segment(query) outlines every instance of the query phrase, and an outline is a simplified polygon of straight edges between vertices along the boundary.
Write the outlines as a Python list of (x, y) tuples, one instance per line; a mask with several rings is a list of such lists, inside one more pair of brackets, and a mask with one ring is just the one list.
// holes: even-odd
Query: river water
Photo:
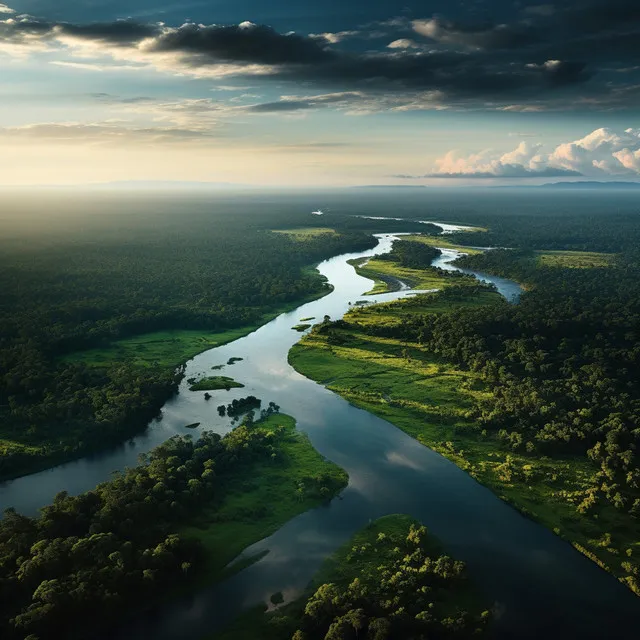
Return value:
[[(296, 416), (298, 428), (308, 434), (316, 450), (349, 472), (349, 484), (338, 500), (295, 517), (272, 536), (246, 549), (245, 556), (269, 550), (263, 558), (219, 585), (170, 603), (131, 624), (116, 637), (124, 639), (198, 640), (226, 623), (245, 608), (268, 600), (273, 593), (282, 592), (288, 602), (302, 591), (326, 557), (369, 521), (388, 513), (406, 513), (422, 521), (442, 542), (450, 554), (466, 562), (474, 579), (494, 604), (497, 614), (496, 635), (501, 638), (636, 638), (640, 622), (640, 600), (615, 580), (546, 529), (525, 518), (452, 463), (378, 417), (357, 408), (330, 391), (294, 371), (287, 362), (288, 351), (301, 337), (290, 328), (305, 317), (339, 319), (372, 286), (370, 281), (357, 275), (347, 260), (388, 252), (395, 236), (385, 233), (374, 250), (335, 257), (317, 267), (335, 288), (330, 295), (282, 315), (241, 340), (207, 351), (190, 361), (179, 394), (166, 402), (161, 420), (153, 422), (147, 431), (119, 449), (5, 483), (1, 490), (0, 507), (13, 506), (23, 513), (33, 513), (62, 489), (74, 493), (89, 490), (115, 470), (134, 465), (138, 456), (175, 434), (194, 433), (184, 426), (196, 422), (223, 434), (231, 428), (227, 419), (219, 418), (215, 406), (249, 394), (280, 405), (282, 412)], [(210, 402), (205, 401), (203, 392), (190, 392), (185, 379), (204, 374), (233, 357), (244, 359), (221, 370), (246, 385), (244, 389), (216, 392)], [(505, 297), (516, 301), (521, 289), (516, 283), (474, 272), (478, 278), (494, 283)], [(405, 290), (368, 298), (386, 302), (413, 294)], [(447, 269), (456, 252), (445, 250), (435, 265)]]

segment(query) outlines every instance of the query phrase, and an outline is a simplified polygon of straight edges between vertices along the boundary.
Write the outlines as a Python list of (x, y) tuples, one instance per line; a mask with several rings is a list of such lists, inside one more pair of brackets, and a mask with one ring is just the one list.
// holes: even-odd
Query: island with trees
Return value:
[[(236, 640), (240, 638), (260, 638), (264, 640), (349, 640), (357, 638), (369, 638), (373, 640), (392, 640), (399, 638), (465, 639), (487, 637), (492, 614), (468, 577), (463, 563), (446, 555), (439, 544), (422, 525), (403, 515), (389, 515), (370, 523), (327, 560), (305, 594), (300, 598), (265, 615), (260, 607), (247, 613), (225, 630), (207, 640)], [(273, 594), (272, 604), (280, 604), (282, 594)]]
[[(179, 589), (195, 588), (222, 578), (226, 565), (249, 545), (271, 534), (292, 517), (335, 496), (347, 483), (347, 474), (318, 454), (305, 436), (296, 431), (294, 419), (278, 413), (272, 402), (256, 422), (252, 413), (224, 437), (204, 430), (197, 438), (175, 436), (142, 458), (141, 464), (77, 497), (62, 493), (34, 519), (8, 509), (0, 523), (0, 636), (7, 639), (83, 638), (98, 625), (106, 631), (136, 613)], [(260, 479), (252, 484), (247, 478)]]

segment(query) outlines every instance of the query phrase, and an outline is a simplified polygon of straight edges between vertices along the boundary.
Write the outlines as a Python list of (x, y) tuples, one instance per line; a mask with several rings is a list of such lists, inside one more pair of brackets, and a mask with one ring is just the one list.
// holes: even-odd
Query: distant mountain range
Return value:
[(109, 189), (140, 190), (207, 190), (230, 189), (239, 189), (254, 188), (250, 185), (219, 182), (177, 181), (165, 181), (157, 180), (137, 181), (133, 180), (131, 181), (116, 181), (91, 185), (94, 187), (103, 187)]
[(348, 188), (355, 189), (401, 189), (405, 190), (418, 189), (423, 189), (428, 188), (428, 185), (396, 185), (355, 185)]
[(539, 188), (560, 189), (640, 189), (640, 182), (620, 181), (573, 181), (571, 182), (563, 182), (547, 183), (539, 186)]

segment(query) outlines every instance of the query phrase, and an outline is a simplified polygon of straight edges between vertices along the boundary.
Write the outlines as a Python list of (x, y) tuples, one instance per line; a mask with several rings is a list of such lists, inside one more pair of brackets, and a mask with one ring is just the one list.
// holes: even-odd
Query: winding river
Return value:
[[(495, 604), (497, 638), (636, 638), (640, 622), (640, 599), (548, 530), (528, 520), (448, 460), (425, 447), (383, 419), (356, 408), (337, 395), (294, 371), (287, 362), (287, 354), (300, 335), (291, 329), (302, 317), (338, 318), (372, 286), (369, 280), (357, 275), (347, 260), (388, 252), (395, 236), (383, 233), (375, 250), (338, 256), (320, 264), (318, 269), (334, 287), (332, 294), (284, 314), (244, 338), (201, 354), (188, 363), (185, 378), (205, 374), (235, 356), (244, 359), (222, 371), (247, 385), (244, 389), (216, 393), (209, 403), (183, 381), (178, 395), (166, 402), (161, 419), (152, 423), (147, 431), (116, 450), (5, 483), (0, 490), (0, 507), (13, 506), (24, 513), (34, 513), (60, 490), (79, 493), (108, 478), (112, 471), (136, 464), (137, 456), (177, 433), (193, 433), (184, 426), (196, 422), (223, 434), (231, 428), (227, 419), (218, 417), (216, 399), (228, 401), (251, 394), (280, 405), (283, 412), (297, 417), (299, 429), (307, 433), (316, 449), (347, 471), (351, 480), (339, 499), (292, 519), (273, 535), (244, 551), (246, 556), (269, 550), (263, 558), (220, 584), (168, 604), (127, 626), (118, 639), (199, 640), (232, 619), (245, 608), (266, 601), (279, 590), (288, 601), (300, 593), (327, 556), (370, 520), (389, 513), (406, 513), (424, 522), (452, 555), (466, 562), (475, 581)], [(516, 301), (521, 290), (515, 282), (473, 272), (477, 278), (493, 283), (507, 299)], [(451, 269), (458, 252), (445, 248), (434, 266)], [(413, 293), (405, 290), (370, 297), (379, 301), (395, 300)]]

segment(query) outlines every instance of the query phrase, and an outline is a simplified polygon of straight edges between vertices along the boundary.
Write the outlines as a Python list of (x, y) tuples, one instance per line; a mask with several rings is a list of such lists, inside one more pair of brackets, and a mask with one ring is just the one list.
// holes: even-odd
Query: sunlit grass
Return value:
[(315, 237), (327, 234), (336, 234), (337, 232), (333, 228), (319, 227), (311, 227), (307, 228), (299, 228), (289, 229), (271, 230), (275, 233), (285, 234), (290, 236), (297, 241), (304, 241), (309, 239)]
[(564, 268), (602, 268), (614, 266), (615, 258), (615, 254), (573, 251), (536, 251), (537, 261), (540, 266)]
[[(445, 456), (520, 510), (571, 542), (586, 555), (620, 578), (628, 574), (620, 565), (640, 552), (638, 532), (623, 514), (611, 506), (599, 507), (595, 516), (579, 513), (578, 507), (597, 469), (590, 460), (582, 457), (552, 457), (530, 456), (510, 449), (494, 432), (483, 429), (473, 417), (475, 403), (491, 397), (492, 392), (474, 372), (461, 370), (422, 349), (420, 345), (367, 335), (368, 326), (398, 323), (407, 312), (406, 303), (401, 302), (355, 310), (346, 317), (351, 327), (333, 329), (333, 341), (328, 342), (326, 334), (312, 332), (291, 350), (289, 359), (294, 368), (308, 377), (324, 384), (350, 402), (391, 422), (422, 443)], [(516, 472), (510, 477), (503, 472), (508, 455)], [(603, 546), (601, 542), (606, 535), (611, 533), (611, 542)], [(426, 304), (422, 312), (432, 311)]]
[(201, 581), (209, 583), (221, 577), (227, 564), (252, 544), (270, 535), (295, 516), (322, 503), (324, 499), (308, 496), (301, 496), (296, 492), (299, 482), (305, 477), (329, 474), (337, 487), (345, 487), (349, 478), (342, 469), (327, 460), (316, 451), (305, 434), (297, 431), (294, 418), (281, 414), (275, 414), (260, 422), (255, 428), (268, 431), (283, 425), (287, 431), (286, 439), (278, 446), (284, 459), (276, 461), (267, 460), (254, 463), (248, 471), (234, 480), (226, 489), (221, 503), (213, 505), (200, 514), (195, 524), (180, 530), (183, 535), (199, 540), (204, 546), (208, 560)]
[[(402, 237), (403, 240), (419, 242), (430, 246), (446, 248), (460, 251), (472, 255), (482, 253), (481, 250), (471, 247), (455, 244), (448, 240), (443, 236), (411, 235)], [(478, 231), (483, 231), (482, 229), (478, 229)]]

